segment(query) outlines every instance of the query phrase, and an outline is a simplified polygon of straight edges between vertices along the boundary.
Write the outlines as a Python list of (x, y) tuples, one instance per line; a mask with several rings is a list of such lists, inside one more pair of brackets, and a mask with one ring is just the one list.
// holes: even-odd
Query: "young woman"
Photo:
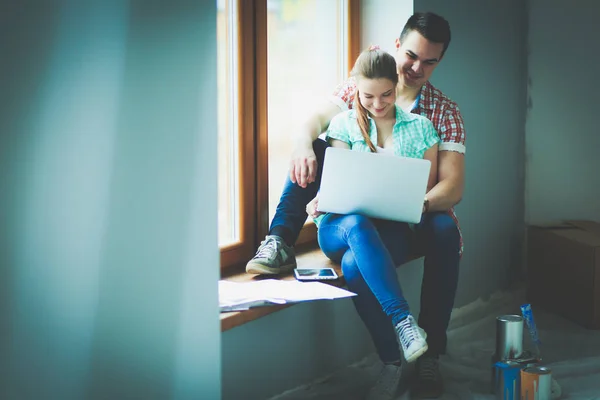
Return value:
[[(370, 218), (360, 215), (325, 214), (318, 212), (318, 196), (307, 205), (307, 213), (314, 218), (318, 226), (318, 239), (320, 247), (329, 258), (340, 263), (349, 289), (359, 295), (353, 298), (358, 312), (369, 331), (382, 362), (394, 371), (395, 383), (387, 386), (387, 390), (395, 390), (399, 381), (401, 356), (398, 346), (399, 341), (406, 361), (413, 362), (427, 350), (426, 333), (420, 328), (412, 315), (397, 278), (395, 266), (406, 259), (409, 249), (399, 245), (408, 241), (399, 239), (410, 236), (410, 227), (405, 223)], [(392, 154), (398, 156), (428, 159), (431, 163), (428, 190), (435, 184), (437, 169), (438, 136), (431, 122), (424, 117), (404, 112), (395, 105), (398, 76), (394, 56), (375, 48), (370, 48), (359, 55), (352, 72), (358, 86), (354, 109), (339, 114), (331, 121), (326, 135), (331, 146), (360, 151)], [(386, 314), (372, 311), (378, 307)], [(382, 324), (380, 318), (387, 318), (388, 322)], [(377, 179), (377, 171), (373, 171), (373, 179)]]

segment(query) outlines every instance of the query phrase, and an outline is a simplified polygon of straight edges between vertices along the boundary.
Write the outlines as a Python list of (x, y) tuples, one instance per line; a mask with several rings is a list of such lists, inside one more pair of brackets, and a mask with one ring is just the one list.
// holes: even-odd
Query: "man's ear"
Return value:
[(400, 40), (401, 39), (397, 38), (395, 40), (395, 45), (396, 49), (399, 49), (401, 45)]

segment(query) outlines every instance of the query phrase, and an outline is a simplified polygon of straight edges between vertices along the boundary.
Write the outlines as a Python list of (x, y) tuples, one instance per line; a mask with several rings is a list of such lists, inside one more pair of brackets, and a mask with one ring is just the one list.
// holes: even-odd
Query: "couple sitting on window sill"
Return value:
[[(446, 334), (457, 288), (459, 263), (462, 252), (462, 238), (453, 207), (461, 200), (464, 177), (465, 132), (461, 114), (456, 104), (427, 81), (441, 60), (450, 42), (450, 27), (445, 19), (433, 13), (418, 13), (410, 17), (396, 42), (396, 57), (372, 46), (358, 57), (350, 78), (336, 89), (330, 103), (309, 121), (299, 135), (291, 170), (267, 236), (246, 268), (247, 273), (275, 275), (291, 271), (296, 265), (293, 246), (308, 215), (314, 219), (318, 227), (318, 242), (325, 255), (340, 264), (349, 290), (359, 294), (352, 298), (357, 311), (368, 329), (380, 358), (384, 365), (380, 378), (368, 394), (369, 399), (393, 398), (400, 380), (402, 355), (408, 363), (416, 360), (417, 375), (411, 389), (416, 397), (439, 397), (444, 391), (437, 358), (446, 350)], [(359, 215), (323, 214), (317, 211), (320, 173), (325, 150), (329, 146), (375, 152), (392, 151), (398, 156), (429, 159), (432, 167), (421, 221), (413, 230), (405, 223), (372, 219)], [(406, 261), (414, 242), (425, 256), (419, 322), (412, 316), (395, 272), (395, 266)], [(317, 138), (322, 132), (315, 127), (327, 127), (325, 141)]]

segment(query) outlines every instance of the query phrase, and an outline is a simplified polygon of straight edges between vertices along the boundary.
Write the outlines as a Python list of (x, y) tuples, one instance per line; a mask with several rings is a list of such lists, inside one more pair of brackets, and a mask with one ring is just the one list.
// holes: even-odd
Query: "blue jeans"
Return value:
[[(446, 333), (452, 310), (458, 282), (460, 239), (458, 228), (451, 217), (446, 212), (432, 212), (423, 215), (421, 222), (415, 226), (415, 232), (409, 231), (406, 235), (397, 234), (393, 240), (385, 235), (380, 235), (395, 263), (399, 264), (406, 259), (408, 252), (403, 257), (394, 253), (409, 248), (411, 254), (421, 254), (425, 255), (421, 297), (421, 307), (418, 324), (429, 334), (427, 340), (429, 348), (428, 353), (435, 356), (445, 353), (447, 338)], [(318, 164), (317, 181), (304, 188), (292, 183), (288, 177), (274, 217), (271, 224), (270, 233), (279, 235), (290, 245), (294, 244), (307, 217), (305, 206), (316, 196), (320, 182), (321, 168), (327, 143), (318, 138), (313, 144)], [(393, 361), (398, 351), (398, 347), (391, 320), (383, 311), (373, 292), (367, 291), (354, 297), (356, 308), (372, 336), (380, 357), (385, 361)], [(348, 281), (353, 280), (351, 268), (346, 268), (351, 274), (344, 277)], [(365, 310), (372, 310), (368, 314)]]
[[(388, 317), (387, 326), (396, 325), (410, 313), (408, 304), (402, 293), (400, 285), (397, 278), (395, 266), (407, 257), (409, 247), (400, 245), (387, 247), (385, 243), (396, 244), (398, 237), (406, 237), (410, 229), (407, 224), (402, 223), (368, 218), (364, 216), (353, 214), (348, 215), (328, 214), (321, 221), (318, 232), (319, 245), (327, 257), (341, 264), (342, 269), (348, 288), (352, 291), (356, 291), (360, 298), (367, 297), (376, 300), (378, 308)], [(361, 300), (356, 303), (360, 315), (364, 318), (374, 311), (369, 309), (361, 310)]]

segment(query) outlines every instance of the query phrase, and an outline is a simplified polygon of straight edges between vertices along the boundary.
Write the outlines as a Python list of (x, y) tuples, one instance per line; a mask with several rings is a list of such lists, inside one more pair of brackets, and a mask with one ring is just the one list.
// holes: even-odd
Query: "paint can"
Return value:
[(491, 358), (491, 380), (490, 393), (495, 394), (496, 390), (496, 368), (495, 364), (499, 361), (498, 358), (495, 353), (494, 353)]
[[(532, 352), (525, 350), (518, 359), (510, 360), (512, 362), (519, 364), (520, 369), (524, 369), (530, 367), (536, 366), (542, 361), (537, 357)], [(496, 374), (495, 363), (500, 361), (496, 355), (497, 354), (493, 354), (491, 360), (491, 393), (494, 394), (496, 390)]]
[(507, 360), (494, 363), (495, 381), (495, 394), (497, 400), (518, 400), (520, 397), (520, 383), (521, 365), (513, 361)]
[(552, 377), (551, 370), (546, 367), (537, 366), (535, 367), (531, 367), (521, 370), (521, 400), (550, 400), (552, 397)]
[(496, 355), (499, 360), (503, 360), (516, 359), (520, 357), (523, 351), (523, 329), (524, 321), (522, 317), (518, 315), (504, 315), (496, 318)]

